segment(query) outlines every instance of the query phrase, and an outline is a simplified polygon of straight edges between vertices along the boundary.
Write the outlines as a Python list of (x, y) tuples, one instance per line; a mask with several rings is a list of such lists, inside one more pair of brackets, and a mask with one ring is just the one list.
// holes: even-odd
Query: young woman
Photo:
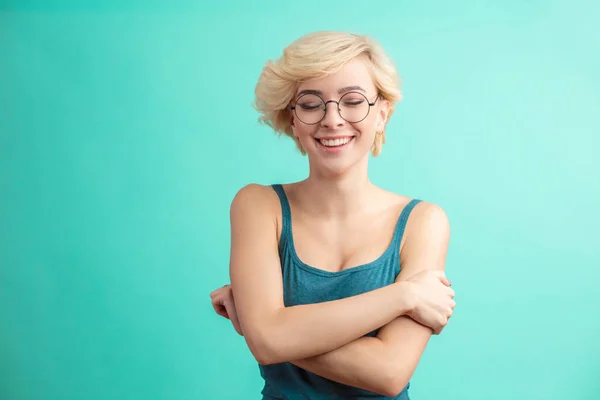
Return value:
[(262, 120), (276, 131), (289, 136), (308, 159), (309, 176), (301, 182), (268, 185), (250, 184), (239, 191), (231, 203), (231, 249), (230, 272), (231, 283), (211, 293), (213, 305), (217, 313), (231, 319), (236, 330), (243, 335), (265, 381), (262, 399), (408, 399), (409, 382), (431, 335), (441, 333), (455, 307), (454, 292), (444, 274), (444, 266), (449, 240), (449, 221), (442, 208), (434, 204), (389, 192), (370, 183), (368, 172), (369, 157), (379, 155), (385, 140), (386, 124), (401, 96), (396, 69), (379, 44), (368, 37), (338, 32), (316, 32), (300, 38), (286, 48), (282, 57), (265, 65), (256, 88), (256, 105)]

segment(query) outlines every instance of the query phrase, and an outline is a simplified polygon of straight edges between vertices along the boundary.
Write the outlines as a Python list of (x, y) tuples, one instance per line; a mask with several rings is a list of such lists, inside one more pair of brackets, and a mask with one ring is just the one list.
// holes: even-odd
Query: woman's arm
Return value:
[[(388, 396), (395, 396), (405, 387), (412, 376), (433, 331), (429, 327), (419, 324), (408, 316), (400, 316), (382, 328), (376, 337), (363, 337), (330, 352), (296, 361), (291, 363), (316, 374), (341, 383), (373, 391)], [(448, 219), (444, 211), (437, 206), (430, 203), (423, 203), (415, 208), (410, 219), (411, 228), (402, 252), (402, 269), (396, 281), (405, 281), (410, 277), (415, 276), (426, 269), (433, 269), (441, 271), (445, 270), (445, 261), (450, 235)], [(453, 309), (455, 303), (452, 299), (450, 304)]]
[(276, 216), (281, 210), (274, 192), (270, 188), (258, 185), (248, 185), (239, 191), (231, 204), (231, 237), (230, 278), (240, 324), (250, 351), (260, 364), (269, 364), (301, 359), (325, 353), (340, 347), (386, 324), (409, 311), (402, 288), (406, 283), (400, 282), (359, 295), (339, 300), (321, 303), (288, 307), (284, 306), (281, 267), (278, 251)]

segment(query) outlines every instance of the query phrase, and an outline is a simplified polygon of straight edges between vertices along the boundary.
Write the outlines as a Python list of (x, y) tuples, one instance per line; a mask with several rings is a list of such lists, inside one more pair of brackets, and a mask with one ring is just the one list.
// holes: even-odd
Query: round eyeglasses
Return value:
[(368, 116), (371, 107), (375, 105), (380, 96), (378, 95), (374, 102), (369, 102), (367, 98), (364, 94), (357, 92), (346, 92), (338, 101), (332, 100), (325, 102), (319, 95), (311, 93), (307, 93), (300, 96), (296, 101), (295, 106), (289, 106), (299, 120), (305, 124), (311, 125), (321, 122), (325, 117), (327, 110), (326, 105), (331, 102), (337, 104), (337, 109), (340, 116), (349, 123), (357, 123), (362, 121)]

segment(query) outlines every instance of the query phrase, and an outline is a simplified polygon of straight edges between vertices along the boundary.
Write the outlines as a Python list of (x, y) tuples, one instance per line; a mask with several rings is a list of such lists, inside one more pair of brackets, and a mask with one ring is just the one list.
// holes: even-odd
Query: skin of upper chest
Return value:
[(344, 220), (332, 218), (328, 219), (318, 218), (300, 212), (292, 213), (292, 231), (295, 249), (298, 256), (304, 263), (316, 268), (332, 272), (338, 272), (374, 261), (385, 252), (390, 245), (401, 211), (407, 202), (404, 198), (380, 212), (353, 216)]

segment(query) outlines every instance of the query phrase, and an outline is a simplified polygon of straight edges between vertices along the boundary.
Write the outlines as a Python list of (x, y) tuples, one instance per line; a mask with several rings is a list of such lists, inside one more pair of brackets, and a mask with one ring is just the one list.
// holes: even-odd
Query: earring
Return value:
[(376, 156), (380, 154), (382, 149), (382, 146), (385, 141), (384, 131), (382, 130), (380, 131), (376, 131), (375, 137), (374, 140), (372, 147), (372, 152), (373, 156)]

